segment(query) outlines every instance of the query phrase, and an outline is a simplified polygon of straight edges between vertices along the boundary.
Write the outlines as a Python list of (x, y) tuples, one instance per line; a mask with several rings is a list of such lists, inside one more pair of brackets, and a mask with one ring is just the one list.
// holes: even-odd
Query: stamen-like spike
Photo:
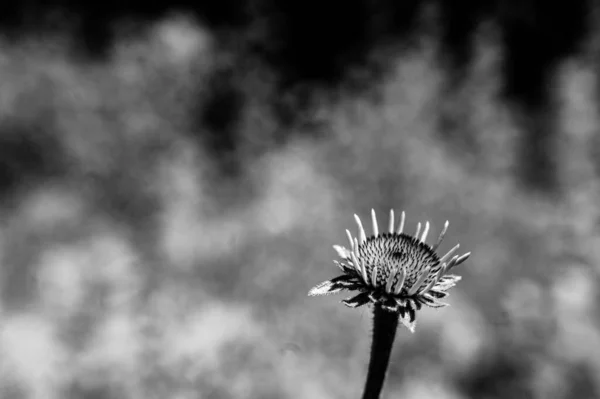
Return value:
[(404, 285), (406, 274), (404, 268), (402, 268), (398, 273), (399, 276), (398, 281), (395, 286), (394, 293), (397, 295), (399, 295)]
[(394, 231), (394, 211), (392, 208), (390, 211), (389, 223), (388, 230), (391, 235)]
[(364, 279), (365, 282), (368, 282), (368, 277), (367, 273), (366, 264), (361, 259), (361, 265), (362, 275)]
[(352, 258), (354, 263), (354, 258), (358, 264), (357, 268), (356, 269), (362, 276), (366, 284), (367, 282), (368, 284), (368, 278), (365, 265), (363, 261), (358, 259), (360, 259), (359, 252), (359, 246), (357, 238), (355, 236), (354, 241), (354, 251), (352, 252), (353, 256)]
[(449, 221), (446, 221), (442, 230), (439, 235), (436, 243), (432, 248), (433, 252), (434, 250), (435, 252), (441, 243), (446, 233), (449, 226)]
[(454, 255), (450, 260), (448, 263), (448, 269), (450, 269), (454, 267), (459, 257), (458, 255)]
[(448, 269), (453, 268), (459, 265), (468, 259), (471, 254), (472, 253), (468, 252), (457, 258), (455, 261)]
[(416, 231), (415, 236), (418, 240), (419, 233), (420, 235), (421, 226), (421, 222), (418, 222)]
[(470, 252), (464, 254), (458, 258), (455, 264), (455, 266), (457, 266), (467, 260), (471, 254)]
[(373, 233), (376, 238), (378, 235), (378, 225), (375, 212), (373, 208), (371, 211), (372, 222), (373, 228)]
[(443, 256), (440, 260), (441, 263), (445, 262), (460, 246), (460, 244), (458, 244), (454, 247)]
[(373, 287), (377, 287), (377, 276), (378, 266), (376, 265), (372, 268), (371, 275), (371, 279), (372, 285)]
[(410, 289), (407, 294), (407, 296), (411, 296), (415, 294), (419, 289), (419, 288), (429, 276), (430, 269), (428, 266), (422, 273), (414, 284)]
[(386, 287), (386, 292), (390, 293), (394, 292), (392, 291), (393, 287), (393, 283), (398, 272), (398, 270), (396, 269), (391, 272), (388, 277)]
[(403, 210), (401, 214), (401, 219), (397, 232), (399, 234), (403, 233), (403, 230), (405, 222), (405, 213)]
[(351, 256), (352, 262), (354, 267), (357, 272), (362, 274), (361, 265), (355, 253), (353, 252), (351, 252)]
[(446, 263), (443, 263), (440, 269), (433, 280), (422, 290), (421, 289), (420, 293), (426, 293), (433, 288), (433, 287), (439, 280), (443, 275), (445, 273), (446, 267)]
[(362, 223), (359, 217), (355, 213), (354, 218), (355, 216), (355, 220), (358, 226), (359, 234), (359, 239), (361, 244), (365, 242), (366, 240), (366, 236), (365, 231), (363, 227)]
[(425, 227), (422, 235), (420, 240), (421, 242), (425, 242), (426, 241), (430, 226), (429, 221), (426, 221)]
[(350, 244), (350, 248), (352, 252), (354, 249), (354, 241), (350, 232), (347, 228), (346, 230), (346, 233)]

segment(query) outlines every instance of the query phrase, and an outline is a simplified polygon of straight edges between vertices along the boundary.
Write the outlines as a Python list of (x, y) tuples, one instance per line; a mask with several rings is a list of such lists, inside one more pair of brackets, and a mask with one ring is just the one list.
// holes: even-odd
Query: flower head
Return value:
[(415, 236), (404, 233), (405, 213), (401, 213), (401, 220), (396, 231), (394, 223), (394, 210), (390, 211), (388, 232), (380, 233), (375, 213), (372, 209), (373, 236), (367, 237), (360, 218), (354, 215), (358, 228), (358, 237), (353, 237), (349, 230), (346, 230), (350, 248), (333, 245), (341, 260), (334, 262), (342, 269), (343, 274), (316, 286), (310, 290), (309, 296), (313, 296), (336, 293), (342, 290), (359, 291), (357, 295), (342, 301), (345, 305), (355, 308), (369, 303), (378, 304), (388, 311), (398, 313), (402, 323), (413, 332), (416, 321), (416, 313), (424, 304), (437, 309), (448, 305), (439, 301), (448, 295), (447, 290), (455, 285), (462, 277), (448, 274), (454, 267), (464, 262), (471, 254), (453, 255), (459, 249), (459, 243), (444, 255), (440, 257), (437, 250), (449, 226), (447, 220), (434, 246), (425, 243), (431, 226), (426, 222), (421, 232), (422, 225), (418, 222)]

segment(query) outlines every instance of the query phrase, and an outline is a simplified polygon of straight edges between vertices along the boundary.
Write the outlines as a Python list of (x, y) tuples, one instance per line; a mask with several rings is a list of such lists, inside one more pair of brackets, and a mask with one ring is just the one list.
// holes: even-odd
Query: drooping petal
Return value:
[(406, 305), (407, 313), (408, 317), (410, 322), (413, 323), (416, 319), (416, 309), (413, 307), (414, 303), (413, 301), (407, 301), (407, 307)]
[(374, 302), (378, 302), (381, 298), (383, 294), (379, 291), (369, 291), (369, 294), (368, 292), (370, 299)]
[(431, 296), (426, 294), (419, 297), (419, 300), (425, 305), (434, 308), (439, 308), (449, 306), (447, 303), (440, 302), (436, 299)]
[(435, 289), (433, 289), (429, 291), (428, 294), (437, 299), (446, 298), (444, 297), (448, 296), (448, 292), (444, 291), (439, 291)]
[(369, 302), (370, 302), (369, 293), (367, 292), (363, 292), (353, 297), (346, 299), (342, 301), (343, 304), (349, 307), (354, 308), (361, 306)]
[(321, 283), (310, 290), (308, 295), (311, 296), (323, 295), (336, 293), (344, 289), (355, 289), (360, 283), (355, 276), (347, 274), (342, 275), (334, 278)]
[(330, 280), (331, 282), (336, 284), (338, 283), (342, 283), (349, 282), (355, 279), (354, 278), (354, 277), (350, 275), (344, 274), (339, 276), (338, 276)]
[(450, 288), (455, 286), (457, 282), (461, 280), (462, 278), (461, 276), (453, 275), (444, 275), (432, 289), (434, 289), (440, 291), (444, 291)]
[(386, 304), (382, 304), (382, 308), (390, 312), (397, 312), (398, 310), (398, 306), (395, 304), (389, 304), (391, 305)]
[(407, 302), (407, 306), (404, 309), (404, 313), (400, 312), (399, 311), (400, 318), (399, 316), (399, 321), (405, 326), (413, 333), (414, 333), (416, 324), (416, 314), (415, 310), (410, 304), (410, 302)]
[(395, 297), (394, 299), (396, 303), (397, 303), (400, 308), (405, 308), (406, 306), (406, 302), (407, 302), (405, 298), (403, 298)]
[(334, 250), (336, 251), (339, 257), (345, 260), (350, 259), (351, 255), (351, 251), (350, 251), (344, 247), (337, 245), (333, 245)]
[(393, 234), (394, 230), (394, 211), (392, 208), (390, 211), (389, 223), (388, 228), (388, 232), (391, 234)]
[(418, 300), (414, 298), (410, 298), (409, 301), (411, 301), (413, 309), (414, 307), (415, 311), (417, 311), (421, 309), (422, 305)]
[(342, 290), (344, 288), (337, 286), (339, 287), (334, 288), (334, 284), (329, 280), (321, 283), (314, 287), (309, 291), (308, 296), (312, 296), (327, 295), (336, 293)]
[(343, 272), (348, 273), (352, 273), (353, 269), (354, 270), (351, 266), (344, 262), (340, 262), (336, 260), (333, 261)]

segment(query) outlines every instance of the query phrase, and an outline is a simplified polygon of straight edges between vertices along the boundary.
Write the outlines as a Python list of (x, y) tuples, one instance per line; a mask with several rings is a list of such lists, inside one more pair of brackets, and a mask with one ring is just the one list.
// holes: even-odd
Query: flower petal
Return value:
[(350, 298), (348, 298), (342, 301), (343, 304), (349, 307), (354, 308), (361, 306), (369, 302), (370, 301), (369, 294), (368, 292), (364, 292)]
[(465, 261), (470, 257), (471, 253), (469, 252), (466, 253), (458, 257), (457, 258), (449, 268), (448, 266), (448, 270), (450, 270), (455, 267), (459, 265)]
[(377, 281), (378, 266), (376, 265), (372, 267), (371, 274), (371, 283), (373, 287), (377, 287), (378, 286)]
[(383, 295), (381, 292), (377, 291), (369, 291), (369, 293), (368, 293), (370, 298), (373, 302), (377, 302), (381, 299)]
[(444, 291), (439, 291), (435, 289), (433, 289), (429, 291), (428, 294), (437, 299), (444, 298), (449, 295), (448, 294), (448, 293)]
[(456, 285), (456, 282), (460, 281), (462, 277), (461, 276), (453, 275), (445, 275), (434, 285), (433, 289), (440, 291), (444, 291)]
[(408, 291), (406, 295), (411, 296), (418, 292), (421, 286), (426, 280), (429, 276), (431, 269), (430, 267), (426, 267), (419, 276), (417, 280), (409, 290)]
[(377, 238), (379, 234), (378, 229), (378, 225), (375, 212), (373, 208), (371, 211), (372, 221), (373, 231), (373, 235)]
[(366, 234), (361, 221), (359, 217), (355, 213), (354, 217), (358, 227), (359, 233), (359, 240), (360, 244), (363, 244), (366, 240)]
[(419, 292), (422, 293), (426, 293), (436, 285), (441, 277), (445, 272), (446, 268), (446, 264), (444, 262), (437, 273), (428, 285)]
[(420, 310), (422, 306), (421, 302), (414, 298), (410, 298), (409, 301), (411, 301), (412, 306), (416, 311)]
[(405, 221), (405, 213), (403, 210), (401, 214), (401, 219), (397, 232), (397, 234), (402, 234), (403, 232)]
[(442, 230), (439, 235), (436, 243), (432, 248), (433, 252), (434, 250), (435, 252), (441, 243), (446, 233), (449, 226), (449, 221), (446, 221)]
[(345, 260), (346, 260), (350, 259), (351, 255), (351, 252), (347, 249), (344, 247), (337, 245), (333, 245), (334, 250), (337, 252), (339, 257)]
[(344, 262), (340, 262), (336, 260), (332, 261), (344, 272), (347, 273), (351, 273), (355, 272), (354, 268)]
[(412, 306), (410, 301), (408, 300), (407, 305), (404, 309), (404, 312), (399, 312), (400, 314), (399, 321), (405, 326), (412, 332), (414, 333), (415, 328), (416, 324), (416, 314), (415, 310)]
[(362, 285), (356, 277), (356, 275), (345, 274), (330, 280), (333, 284), (333, 289), (341, 288), (342, 289), (355, 289), (358, 285)]
[(406, 305), (406, 299), (404, 298), (394, 298), (394, 299), (399, 306), (399, 307), (404, 308)]
[(388, 228), (389, 233), (392, 234), (394, 233), (394, 211), (392, 208), (390, 211), (390, 214)]
[(461, 244), (457, 244), (451, 249), (443, 256), (440, 258), (439, 262), (442, 263), (446, 262), (452, 255), (455, 251), (459, 249), (460, 245)]
[(420, 240), (421, 242), (425, 243), (427, 238), (430, 227), (429, 221), (426, 221), (425, 227), (421, 237)]
[(399, 276), (394, 289), (394, 294), (399, 295), (403, 288), (406, 276), (406, 272), (403, 266), (402, 268), (398, 273), (397, 275)]
[(309, 292), (308, 296), (314, 296), (331, 294), (336, 293), (344, 289), (353, 289), (360, 284), (356, 279), (355, 276), (345, 274), (324, 282), (323, 282), (312, 288)]
[(397, 304), (390, 305), (386, 304), (382, 304), (382, 308), (390, 312), (396, 312), (398, 311), (398, 307)]
[(308, 296), (313, 296), (326, 295), (336, 293), (342, 290), (343, 288), (338, 286), (334, 288), (334, 283), (331, 283), (333, 282), (329, 280), (321, 283), (314, 287), (309, 291)]
[(434, 308), (439, 308), (449, 306), (449, 304), (441, 302), (434, 298), (429, 295), (423, 295), (418, 299), (425, 305)]
[(346, 228), (346, 233), (349, 241), (351, 250), (354, 250), (354, 241), (351, 232), (347, 229)]

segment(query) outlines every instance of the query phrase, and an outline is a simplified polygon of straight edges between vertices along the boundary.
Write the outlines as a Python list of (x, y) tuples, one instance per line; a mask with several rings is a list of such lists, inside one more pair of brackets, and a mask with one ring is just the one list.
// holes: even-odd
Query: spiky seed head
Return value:
[(446, 273), (463, 262), (470, 256), (470, 252), (459, 256), (454, 254), (459, 248), (458, 244), (441, 257), (437, 252), (450, 224), (446, 221), (433, 247), (425, 243), (431, 226), (427, 220), (421, 235), (421, 223), (418, 223), (416, 233), (412, 236), (404, 233), (405, 213), (402, 212), (398, 229), (394, 233), (394, 210), (390, 211), (388, 231), (380, 234), (375, 211), (371, 210), (373, 235), (367, 236), (359, 216), (354, 215), (358, 230), (358, 237), (353, 237), (350, 231), (346, 230), (350, 249), (335, 244), (334, 248), (341, 260), (336, 262), (342, 271), (342, 275), (319, 284), (309, 291), (310, 296), (329, 294), (343, 290), (358, 291), (357, 295), (342, 301), (346, 305), (354, 308), (370, 303), (380, 303), (384, 309), (398, 313), (403, 324), (413, 332), (416, 321), (416, 312), (424, 305), (436, 308), (448, 306), (438, 300), (448, 296), (447, 290), (455, 285), (462, 277)]

